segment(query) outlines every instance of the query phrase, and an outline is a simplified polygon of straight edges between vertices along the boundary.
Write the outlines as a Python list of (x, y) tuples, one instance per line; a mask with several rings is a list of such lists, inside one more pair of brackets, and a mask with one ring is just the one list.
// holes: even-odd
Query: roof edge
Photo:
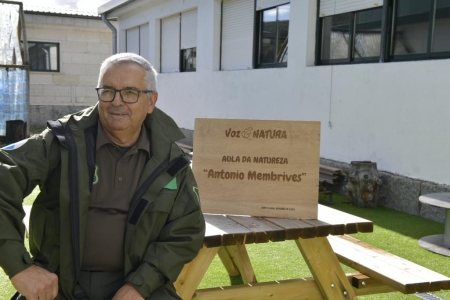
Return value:
[(111, 1), (107, 2), (96, 9), (99, 15), (107, 13), (126, 5), (127, 4), (132, 2), (135, 0), (109, 0)]
[(64, 13), (50, 12), (34, 11), (28, 10), (24, 10), (24, 13), (27, 15), (43, 15), (57, 17), (77, 18), (88, 19), (101, 20), (101, 16), (99, 15), (92, 15), (74, 14)]

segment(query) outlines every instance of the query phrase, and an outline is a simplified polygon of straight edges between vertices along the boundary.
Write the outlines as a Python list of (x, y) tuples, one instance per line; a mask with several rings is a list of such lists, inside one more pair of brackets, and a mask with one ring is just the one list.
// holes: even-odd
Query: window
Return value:
[[(320, 0), (317, 49), (318, 64), (329, 64), (388, 61), (427, 59), (436, 58), (450, 58), (450, 0), (422, 0), (418, 1), (404, 0), (386, 0), (382, 1), (364, 0), (347, 1), (343, 0)], [(384, 6), (375, 8), (379, 4)]]
[(278, 67), (287, 66), (288, 56), (288, 39), (290, 10), (290, 4), (285, 4), (279, 6), (259, 11), (257, 16), (258, 24), (258, 46), (256, 50), (257, 52), (257, 66), (262, 67)]
[(146, 24), (139, 26), (126, 30), (126, 52), (130, 52), (141, 55), (149, 61), (149, 24)]
[(183, 71), (195, 71), (196, 69), (196, 46), (192, 48), (182, 49), (181, 60), (182, 58), (181, 64), (182, 62), (181, 69)]
[(368, 10), (335, 15), (322, 18), (322, 35), (321, 43), (322, 47), (320, 57), (322, 63), (326, 64), (356, 61), (378, 61), (380, 56), (381, 28), (382, 7)]
[(390, 54), (393, 59), (405, 60), (450, 57), (450, 1), (446, 0), (429, 0), (413, 1), (397, 0), (392, 7), (392, 36), (390, 40)]
[(30, 70), (32, 71), (55, 72), (59, 72), (60, 69), (59, 64), (59, 43), (34, 42), (30, 41), (28, 43), (28, 47), (30, 66)]
[(181, 53), (180, 52), (181, 60), (181, 71), (196, 71), (196, 55), (197, 33), (197, 10), (191, 10), (181, 14), (181, 43), (180, 47)]
[(175, 15), (161, 20), (161, 72), (165, 73), (172, 72), (196, 71), (196, 60), (197, 28), (197, 10), (195, 9)]
[(223, 0), (222, 5), (221, 44), (221, 56), (220, 63), (221, 65), (220, 70), (238, 70), (253, 69), (253, 53), (254, 31), (254, 23), (255, 5), (254, 0)]
[(267, 67), (286, 67), (288, 58), (288, 37), (290, 13), (290, 1), (286, 0), (223, 0), (222, 5), (221, 42), (221, 47), (220, 70), (229, 70), (252, 69), (256, 67), (262, 68)]

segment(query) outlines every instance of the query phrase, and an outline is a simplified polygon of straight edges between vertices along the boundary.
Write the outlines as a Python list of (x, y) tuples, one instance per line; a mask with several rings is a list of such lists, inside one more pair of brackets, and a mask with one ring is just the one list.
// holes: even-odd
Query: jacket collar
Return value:
[[(170, 160), (181, 155), (182, 153), (178, 147), (174, 147), (173, 142), (186, 138), (173, 119), (166, 114), (160, 109), (155, 107), (153, 112), (146, 117), (144, 124), (150, 136), (150, 145), (151, 155), (161, 162), (167, 159), (167, 153), (170, 153)], [(59, 120), (63, 123), (67, 123), (73, 131), (84, 130), (98, 123), (98, 102), (96, 105), (85, 109), (72, 115), (67, 115)]]

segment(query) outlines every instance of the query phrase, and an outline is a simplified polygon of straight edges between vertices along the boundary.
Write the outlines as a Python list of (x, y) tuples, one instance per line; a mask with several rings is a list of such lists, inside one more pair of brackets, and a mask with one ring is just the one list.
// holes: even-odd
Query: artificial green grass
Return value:
[[(390, 209), (381, 207), (374, 209), (353, 207), (344, 196), (335, 194), (333, 204), (326, 204), (329, 198), (321, 198), (321, 203), (342, 211), (373, 221), (374, 233), (361, 233), (351, 235), (356, 238), (442, 274), (450, 277), (450, 258), (427, 251), (418, 246), (417, 241), (422, 237), (427, 235), (443, 233), (445, 228), (443, 224)], [(297, 278), (312, 277), (294, 241), (286, 241), (284, 242), (246, 245), (258, 282), (264, 282)], [(207, 288), (219, 286), (228, 286), (242, 283), (241, 278), (237, 277), (230, 278), (217, 255), (200, 284), (199, 288)], [(388, 293), (378, 295), (362, 296), (358, 299), (369, 300), (405, 300), (420, 299), (413, 295), (404, 295), (400, 293)], [(13, 294), (13, 289), (4, 273), (0, 271), (0, 299), (8, 299)], [(444, 299), (450, 299), (450, 291), (441, 291), (432, 293)], [(39, 190), (35, 190), (25, 201), (30, 204)], [(343, 266), (345, 272), (354, 272), (350, 268)]]

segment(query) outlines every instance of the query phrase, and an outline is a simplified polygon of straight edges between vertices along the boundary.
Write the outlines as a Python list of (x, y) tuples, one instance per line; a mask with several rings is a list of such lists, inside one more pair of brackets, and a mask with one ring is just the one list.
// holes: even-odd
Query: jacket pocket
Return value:
[[(60, 226), (59, 221), (59, 208), (55, 207), (47, 207), (37, 206), (32, 209), (30, 217), (30, 246), (31, 250), (36, 250), (40, 253), (33, 253), (33, 255), (44, 256), (47, 261), (51, 258), (52, 252), (54, 247), (59, 245), (59, 230)], [(42, 257), (38, 258), (42, 260)]]
[(131, 245), (132, 253), (130, 253), (132, 260), (139, 261), (141, 260), (147, 247), (149, 244), (157, 241), (161, 232), (167, 221), (169, 215), (172, 210), (177, 193), (177, 190), (169, 190), (163, 189), (153, 201), (149, 203), (139, 222), (135, 231), (134, 232), (133, 240)]
[(177, 192), (177, 190), (173, 190), (163, 189), (158, 195), (155, 200), (150, 202), (146, 210), (147, 213), (156, 212), (163, 212), (170, 213), (174, 204), (174, 202)]

